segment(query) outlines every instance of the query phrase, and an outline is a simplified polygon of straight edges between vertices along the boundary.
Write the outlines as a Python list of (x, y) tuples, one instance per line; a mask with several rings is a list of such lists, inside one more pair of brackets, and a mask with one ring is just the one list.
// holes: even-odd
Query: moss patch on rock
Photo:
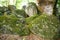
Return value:
[(42, 15), (38, 17), (34, 20), (28, 25), (30, 29), (30, 31), (34, 34), (39, 35), (41, 37), (47, 39), (45, 38), (52, 40), (53, 38), (56, 34), (58, 30), (58, 27), (60, 27), (60, 24), (58, 19), (53, 15), (49, 16), (45, 14), (42, 14)]
[(38, 17), (39, 15), (36, 14), (36, 15), (29, 17), (26, 18), (26, 24), (30, 24), (31, 22), (32, 21)]
[(5, 34), (17, 34), (22, 36), (23, 35), (28, 35), (29, 33), (29, 31), (27, 27), (25, 27), (25, 18), (23, 17), (17, 18), (19, 17), (17, 17), (13, 14), (9, 15), (4, 15), (0, 16), (0, 33)]

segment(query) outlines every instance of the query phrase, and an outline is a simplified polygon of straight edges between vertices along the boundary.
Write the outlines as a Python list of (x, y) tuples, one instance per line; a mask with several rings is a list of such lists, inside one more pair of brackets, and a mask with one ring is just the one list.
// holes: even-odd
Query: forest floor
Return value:
[(21, 36), (17, 35), (5, 34), (1, 34), (0, 36), (0, 40), (41, 40), (43, 39), (33, 34), (31, 34), (27, 36)]

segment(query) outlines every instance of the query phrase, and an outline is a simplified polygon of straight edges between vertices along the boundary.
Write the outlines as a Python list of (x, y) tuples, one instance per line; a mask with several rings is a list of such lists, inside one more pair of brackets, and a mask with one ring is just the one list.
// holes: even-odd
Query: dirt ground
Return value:
[(27, 36), (21, 36), (17, 35), (5, 34), (1, 34), (0, 36), (0, 40), (41, 40), (43, 39), (35, 35), (31, 34)]
[[(45, 39), (33, 34), (31, 34), (27, 36), (22, 36), (9, 34), (0, 34), (0, 40), (48, 40), (50, 39)], [(60, 39), (59, 38), (59, 40), (60, 40)]]

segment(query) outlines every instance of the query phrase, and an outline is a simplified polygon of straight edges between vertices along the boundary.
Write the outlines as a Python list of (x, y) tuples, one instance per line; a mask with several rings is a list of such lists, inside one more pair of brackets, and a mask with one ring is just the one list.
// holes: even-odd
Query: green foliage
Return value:
[(21, 3), (23, 0), (16, 0), (15, 6), (17, 7), (15, 8), (19, 8)]
[(57, 0), (57, 4), (56, 7), (58, 7), (54, 9), (57, 10), (55, 12), (58, 18), (60, 19), (60, 0)]
[(5, 6), (7, 6), (9, 4), (8, 0), (0, 0), (0, 5)]
[(58, 0), (58, 4), (57, 2), (59, 8), (60, 6), (60, 0)]
[(53, 38), (56, 34), (58, 30), (58, 27), (60, 27), (59, 24), (60, 26), (59, 20), (53, 15), (49, 16), (45, 14), (42, 14), (42, 15), (38, 17), (34, 20), (32, 20), (32, 23), (31, 21), (29, 25), (28, 25), (32, 33), (38, 35), (43, 38), (52, 40)]

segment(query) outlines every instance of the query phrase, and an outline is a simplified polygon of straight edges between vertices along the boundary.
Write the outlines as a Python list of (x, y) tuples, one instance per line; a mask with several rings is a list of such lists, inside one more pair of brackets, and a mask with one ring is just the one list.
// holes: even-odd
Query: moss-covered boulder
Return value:
[(25, 27), (25, 18), (23, 17), (17, 18), (19, 17), (17, 17), (13, 14), (9, 15), (4, 15), (0, 16), (0, 33), (5, 34), (17, 34), (22, 36), (23, 35), (28, 35), (29, 33), (29, 31), (27, 27)]
[(30, 23), (28, 26), (29, 26), (30, 30), (32, 33), (37, 35), (41, 37), (45, 40), (53, 40), (54, 37), (58, 31), (58, 27), (60, 27), (59, 24), (60, 26), (59, 20), (53, 15), (49, 16), (45, 14), (42, 14), (42, 15), (38, 17), (34, 20), (31, 22)]

